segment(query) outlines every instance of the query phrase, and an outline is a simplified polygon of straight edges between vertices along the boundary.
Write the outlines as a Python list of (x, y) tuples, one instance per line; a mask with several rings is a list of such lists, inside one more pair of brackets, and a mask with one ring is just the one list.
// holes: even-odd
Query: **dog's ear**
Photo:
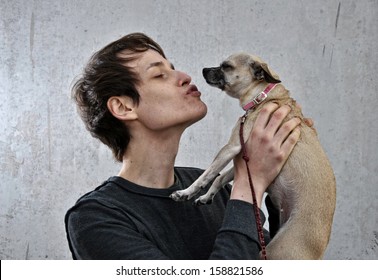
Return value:
[(254, 76), (259, 80), (264, 80), (269, 83), (279, 83), (281, 82), (278, 75), (272, 70), (271, 70), (267, 64), (259, 58), (255, 57), (254, 58), (250, 63)]

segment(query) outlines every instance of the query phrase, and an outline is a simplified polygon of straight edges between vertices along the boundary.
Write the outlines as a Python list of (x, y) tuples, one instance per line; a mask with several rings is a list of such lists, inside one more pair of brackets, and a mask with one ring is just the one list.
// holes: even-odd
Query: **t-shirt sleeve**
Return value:
[[(259, 244), (257, 227), (252, 204), (239, 200), (230, 200), (227, 205), (223, 222), (223, 224), (218, 233), (215, 242), (213, 251), (209, 259), (229, 259), (233, 260), (242, 259), (261, 259), (259, 254), (261, 249)], [(266, 243), (270, 242), (269, 234), (265, 229), (264, 231), (264, 235)], [(262, 221), (262, 225), (265, 221), (265, 217), (262, 211), (259, 210)]]

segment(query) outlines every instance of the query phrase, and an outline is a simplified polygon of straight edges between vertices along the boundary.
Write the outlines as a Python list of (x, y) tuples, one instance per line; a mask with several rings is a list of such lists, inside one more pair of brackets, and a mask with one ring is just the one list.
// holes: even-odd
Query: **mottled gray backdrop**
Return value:
[(118, 0), (94, 1), (0, 0), (0, 259), (71, 259), (66, 240), (63, 219), (66, 211), (79, 196), (92, 189), (110, 176), (117, 174), (120, 167), (112, 158), (110, 151), (87, 133), (70, 98), (72, 82), (92, 53), (108, 43), (128, 33), (138, 31), (145, 32), (161, 44), (176, 68), (189, 73), (202, 92), (209, 109), (207, 117), (189, 129), (183, 137), (176, 164), (205, 167), (210, 164), (218, 149), (227, 141), (231, 127), (242, 113), (237, 101), (206, 85), (201, 75), (202, 67), (216, 65), (232, 52), (243, 50), (259, 55), (269, 63), (302, 106), (306, 115), (313, 118), (321, 141), (333, 165), (337, 181), (337, 205), (331, 239), (325, 258), (330, 259), (378, 259), (378, 193), (377, 189), (378, 173), (378, 101), (377, 60), (378, 38), (378, 0), (323, 0), (257, 1), (205, 0), (178, 1)]

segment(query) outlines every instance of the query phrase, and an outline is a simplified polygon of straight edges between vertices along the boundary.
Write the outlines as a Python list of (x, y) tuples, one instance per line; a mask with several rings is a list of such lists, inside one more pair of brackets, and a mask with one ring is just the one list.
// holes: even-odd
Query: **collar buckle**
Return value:
[(256, 106), (257, 105), (261, 103), (266, 99), (268, 95), (264, 91), (262, 92), (257, 96), (252, 100), (255, 102)]
[(254, 110), (256, 106), (263, 102), (268, 96), (268, 93), (277, 85), (275, 84), (269, 84), (265, 90), (260, 93), (250, 102), (242, 107), (245, 111)]

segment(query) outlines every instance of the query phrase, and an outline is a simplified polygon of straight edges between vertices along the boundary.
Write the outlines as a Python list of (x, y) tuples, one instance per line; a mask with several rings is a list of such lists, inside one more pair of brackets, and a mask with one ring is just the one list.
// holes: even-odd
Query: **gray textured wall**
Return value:
[(184, 133), (177, 165), (208, 166), (217, 151), (226, 141), (236, 118), (242, 114), (237, 101), (206, 85), (201, 76), (202, 67), (215, 65), (232, 52), (243, 50), (259, 55), (269, 62), (302, 106), (306, 115), (314, 119), (320, 138), (334, 167), (337, 183), (337, 205), (332, 236), (326, 255), (326, 259), (378, 259), (378, 194), (377, 190), (378, 172), (377, 148), (378, 138), (377, 96), (378, 0), (343, 1), (325, 0), (217, 1), (213, 0), (172, 1), (124, 0), (88, 1), (0, 0), (0, 233), (0, 259), (68, 259), (70, 255), (65, 237), (63, 218), (66, 211), (77, 198), (117, 172), (120, 167), (112, 158), (110, 151), (86, 132), (70, 98), (70, 89), (73, 80), (93, 51), (129, 32), (140, 31), (147, 33), (161, 44), (175, 67), (190, 74), (203, 93), (203, 98), (210, 108), (207, 117)]

